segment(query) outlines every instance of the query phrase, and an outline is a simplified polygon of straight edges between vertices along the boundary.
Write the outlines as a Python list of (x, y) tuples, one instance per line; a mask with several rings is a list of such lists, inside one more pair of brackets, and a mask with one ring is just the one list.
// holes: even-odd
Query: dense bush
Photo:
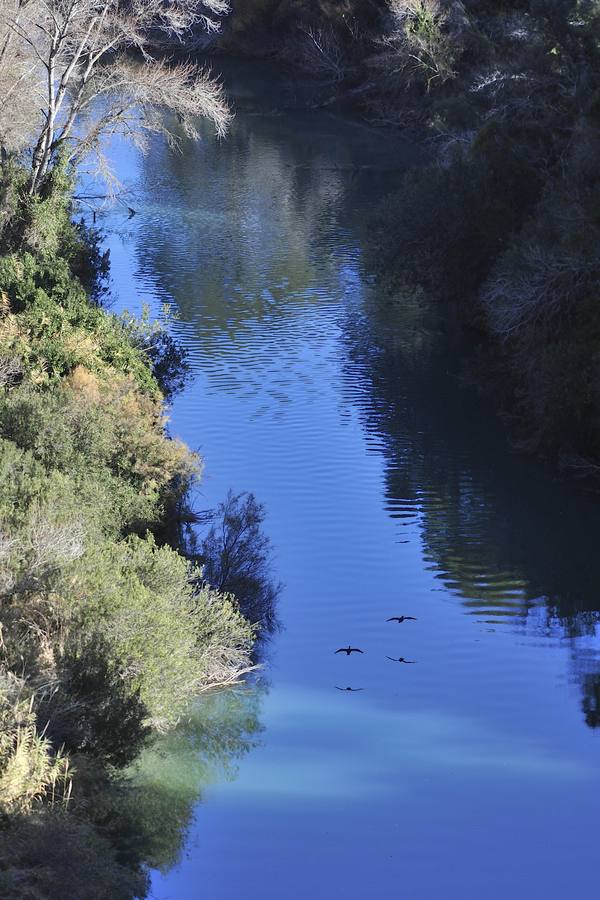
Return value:
[[(400, 190), (389, 196), (376, 212), (367, 237), (369, 265), (393, 291), (451, 301), (479, 345), (479, 380), (495, 392), (521, 446), (545, 455), (579, 473), (597, 478), (600, 471), (600, 382), (597, 351), (599, 327), (595, 290), (598, 280), (598, 151), (598, 100), (600, 86), (599, 21), (597, 4), (579, 4), (571, 0), (521, 0), (517, 3), (434, 2), (426, 4), (389, 0), (391, 18), (375, 68), (381, 80), (375, 89), (381, 118), (393, 122), (395, 113), (412, 106), (436, 140), (431, 164), (409, 171)], [(437, 49), (450, 61), (444, 77), (438, 76), (432, 54)], [(413, 72), (405, 59), (413, 59)]]
[[(243, 616), (232, 594), (215, 591), (179, 551), (157, 541), (200, 470), (200, 459), (166, 433), (164, 395), (182, 385), (186, 360), (164, 329), (148, 320), (108, 314), (90, 299), (90, 290), (99, 296), (108, 260), (99, 251), (97, 236), (70, 224), (67, 182), (33, 201), (20, 196), (19, 172), (4, 168), (0, 225), (0, 601), (2, 605), (0, 661), (0, 810), (4, 815), (0, 855), (0, 894), (13, 897), (78, 896), (79, 887), (94, 878), (94, 897), (143, 897), (148, 884), (140, 856), (125, 861), (114, 848), (99, 795), (112, 796), (116, 787), (111, 774), (134, 761), (151, 735), (172, 729), (195, 696), (213, 686), (234, 683), (251, 668), (255, 629)], [(69, 864), (69, 878), (58, 869)]]
[(70, 785), (68, 761), (63, 754), (54, 752), (51, 743), (38, 729), (33, 706), (33, 698), (27, 699), (24, 682), (13, 675), (7, 674), (2, 677), (0, 688), (0, 812), (5, 815), (27, 813), (33, 804), (44, 799), (56, 800), (64, 798), (68, 793)]
[(318, 79), (327, 82), (341, 82), (348, 77), (353, 79), (357, 62), (373, 51), (373, 40), (381, 14), (385, 7), (385, 0), (251, 0), (234, 4), (231, 15), (225, 20), (223, 36), (219, 40), (220, 48), (230, 52), (273, 57)]
[(446, 164), (437, 162), (418, 170), (409, 172), (400, 191), (388, 197), (374, 217), (369, 253), (371, 265), (383, 275), (423, 287), (431, 295), (453, 301), (469, 299), (485, 277), (514, 228), (533, 204), (539, 194), (540, 180), (526, 150), (518, 146), (504, 128), (490, 125), (470, 151), (457, 150)]
[(514, 391), (513, 409), (518, 415), (520, 439), (533, 449), (540, 450), (577, 473), (597, 478), (600, 459), (600, 312), (597, 300), (597, 288), (600, 277), (600, 223), (597, 215), (600, 201), (600, 181), (589, 165), (599, 150), (597, 128), (581, 122), (573, 151), (563, 162), (562, 174), (549, 182), (537, 207), (500, 256), (479, 293), (490, 331), (502, 350), (504, 382)]
[(5, 254), (0, 260), (0, 293), (11, 304), (0, 325), (0, 351), (3, 356), (17, 356), (36, 384), (49, 383), (62, 377), (80, 364), (97, 374), (110, 375), (110, 371), (132, 377), (141, 390), (158, 395), (159, 387), (144, 352), (133, 340), (128, 319), (109, 315), (90, 303), (82, 286), (73, 276), (69, 263), (65, 258), (39, 259), (29, 252)]

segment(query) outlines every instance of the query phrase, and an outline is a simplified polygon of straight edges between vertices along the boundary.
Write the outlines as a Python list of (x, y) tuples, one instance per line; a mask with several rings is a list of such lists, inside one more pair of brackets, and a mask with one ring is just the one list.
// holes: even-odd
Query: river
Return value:
[[(281, 627), (267, 649), (265, 667), (257, 683), (225, 700), (223, 743), (192, 779), (189, 773), (205, 750), (205, 739), (169, 744), (144, 772), (150, 789), (163, 779), (175, 802), (189, 792), (180, 823), (181, 847), (154, 864), (152, 895), (157, 900), (321, 900), (337, 892), (349, 899), (457, 900), (588, 897), (597, 875), (600, 769), (600, 645), (595, 635), (600, 610), (599, 505), (511, 450), (493, 413), (464, 382), (461, 352), (449, 323), (420, 296), (400, 296), (384, 303), (364, 253), (371, 208), (419, 152), (406, 141), (323, 111), (301, 112), (290, 102), (297, 87), (278, 83), (268, 70), (248, 64), (225, 72), (237, 114), (226, 141), (204, 135), (177, 154), (157, 135), (145, 155), (119, 146), (113, 151), (119, 177), (132, 187), (133, 219), (119, 206), (103, 217), (117, 308), (176, 311), (172, 329), (189, 351), (194, 378), (172, 406), (170, 430), (204, 455), (205, 474), (194, 501), (199, 509), (215, 506), (229, 490), (254, 492), (267, 509), (266, 530), (276, 550), (275, 568), (284, 585), (279, 604)], [(219, 699), (210, 701), (211, 739), (219, 742)], [(348, 657), (333, 651), (349, 643), (365, 651)], [(385, 620), (401, 614), (417, 617), (401, 624)], [(231, 715), (240, 720), (230, 741)]]

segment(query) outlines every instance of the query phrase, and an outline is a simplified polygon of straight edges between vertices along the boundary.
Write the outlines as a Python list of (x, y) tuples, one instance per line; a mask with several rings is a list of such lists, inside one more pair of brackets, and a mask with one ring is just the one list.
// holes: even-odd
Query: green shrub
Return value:
[[(163, 396), (183, 385), (186, 359), (164, 329), (149, 320), (110, 315), (90, 301), (89, 290), (99, 293), (108, 260), (99, 251), (98, 236), (70, 224), (68, 195), (56, 172), (54, 190), (30, 202), (22, 194), (17, 170), (3, 187), (0, 221), (0, 600), (2, 604), (0, 668), (0, 812), (5, 816), (0, 844), (0, 895), (19, 898), (79, 896), (81, 884), (94, 883), (94, 897), (129, 900), (146, 895), (147, 877), (133, 842), (111, 822), (121, 787), (113, 774), (136, 759), (151, 732), (172, 728), (195, 696), (214, 685), (233, 683), (252, 668), (253, 627), (244, 619), (234, 598), (199, 585), (199, 575), (174, 548), (158, 545), (151, 533), (162, 534), (200, 469), (200, 460), (183, 445), (167, 436)], [(59, 812), (52, 804), (68, 796), (73, 774), (73, 790), (68, 809)], [(28, 687), (15, 692), (16, 670), (24, 675)], [(123, 839), (132, 852), (114, 848)]]
[(9, 439), (25, 450), (48, 471), (56, 470), (78, 481), (89, 481), (92, 474), (105, 485), (118, 480), (135, 491), (142, 501), (140, 513), (145, 499), (164, 508), (185, 491), (198, 470), (198, 461), (181, 443), (166, 439), (161, 407), (156, 400), (138, 391), (130, 380), (115, 378), (111, 385), (102, 386), (86, 369), (74, 371), (70, 380), (51, 389), (41, 390), (27, 383), (9, 391), (0, 407), (0, 436)]
[(150, 732), (147, 710), (140, 697), (140, 688), (132, 686), (130, 679), (124, 678), (122, 672), (100, 634), (94, 633), (82, 635), (76, 632), (68, 639), (66, 649), (60, 654), (57, 664), (58, 689), (41, 708), (41, 717), (49, 719), (48, 733), (55, 745), (63, 746), (70, 752), (87, 752), (106, 764), (121, 767), (129, 764), (138, 756)]
[(36, 259), (31, 253), (14, 253), (0, 258), (0, 294), (6, 296), (12, 314), (4, 317), (0, 324), (0, 353), (5, 356), (16, 356), (22, 361), (26, 371), (37, 383), (47, 383), (59, 380), (81, 364), (99, 376), (110, 378), (113, 373), (131, 376), (142, 391), (158, 396), (160, 387), (152, 372), (152, 361), (133, 340), (129, 320), (109, 314), (91, 304), (81, 284), (74, 278), (68, 260), (58, 257), (47, 261)]
[(150, 536), (143, 540), (132, 537), (123, 542), (94, 547), (65, 574), (65, 587), (69, 584), (71, 609), (77, 596), (76, 608), (82, 634), (98, 633), (104, 641), (122, 677), (139, 696), (147, 711), (150, 724), (163, 730), (175, 722), (189, 701), (206, 687), (236, 679), (248, 667), (254, 632), (238, 611), (234, 601), (207, 588), (197, 591), (191, 582), (193, 578), (184, 559), (168, 546), (158, 547)]
[(408, 79), (416, 77), (424, 82), (428, 90), (434, 84), (442, 84), (455, 76), (455, 65), (459, 50), (459, 42), (447, 33), (448, 15), (445, 5), (437, 0), (388, 0), (389, 9), (396, 28), (388, 38), (388, 43), (394, 48), (397, 62)]

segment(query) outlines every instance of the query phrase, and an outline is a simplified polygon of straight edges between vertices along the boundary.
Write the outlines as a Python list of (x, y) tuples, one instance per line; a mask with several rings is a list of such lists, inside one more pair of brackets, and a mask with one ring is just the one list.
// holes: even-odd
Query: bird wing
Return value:
[(346, 648), (340, 648), (335, 651), (335, 654), (342, 652), (347, 652)]
[(408, 620), (417, 620), (416, 617), (410, 616), (405, 616), (404, 618)]
[(350, 652), (356, 652), (363, 653), (365, 652), (358, 648), (351, 648)]
[(387, 659), (391, 661), (397, 662), (398, 660), (395, 658), (391, 658), (393, 657), (386, 656)]
[(399, 617), (391, 617), (386, 620), (387, 622), (394, 621), (399, 621)]

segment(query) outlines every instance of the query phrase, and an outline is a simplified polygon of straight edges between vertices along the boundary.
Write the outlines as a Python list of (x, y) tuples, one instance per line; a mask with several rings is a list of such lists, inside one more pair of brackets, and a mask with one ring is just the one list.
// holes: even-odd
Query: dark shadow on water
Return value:
[(600, 617), (600, 557), (596, 550), (600, 527), (600, 503), (573, 484), (562, 480), (540, 462), (520, 456), (509, 448), (505, 428), (477, 392), (463, 383), (463, 361), (469, 353), (449, 321), (419, 298), (409, 294), (369, 302), (362, 317), (347, 317), (348, 366), (361, 369), (368, 387), (368, 400), (361, 405), (365, 430), (379, 437), (378, 447), (386, 459), (386, 492), (389, 514), (398, 520), (399, 531), (404, 521), (418, 521), (426, 559), (438, 580), (462, 603), (466, 614), (500, 627), (510, 624), (542, 637), (569, 640), (574, 678), (580, 682), (585, 720), (592, 728), (600, 724), (600, 658), (582, 647), (579, 639), (595, 634)]
[[(150, 889), (150, 869), (166, 871), (179, 863), (194, 817), (203, 813), (200, 804), (205, 788), (219, 781), (236, 779), (238, 761), (259, 742), (262, 729), (259, 719), (261, 696), (265, 688), (256, 684), (209, 695), (201, 699), (175, 731), (152, 742), (129, 769), (116, 778), (108, 771), (102, 775), (95, 760), (90, 765), (84, 755), (73, 760), (78, 772), (78, 795), (71, 799), (68, 816), (60, 806), (42, 806), (37, 813), (0, 824), (0, 897), (43, 897), (52, 900), (88, 896), (104, 900), (144, 900)], [(82, 894), (82, 885), (92, 892)]]
[(277, 600), (283, 586), (275, 578), (273, 570), (273, 548), (270, 540), (262, 528), (266, 514), (264, 506), (250, 493), (235, 494), (230, 490), (225, 499), (216, 509), (204, 514), (204, 521), (208, 526), (208, 530), (198, 538), (195, 556), (203, 571), (203, 577), (207, 583), (222, 593), (231, 594), (236, 598), (242, 613), (258, 630), (259, 645), (267, 641), (280, 626), (277, 617)]
[(174, 732), (159, 739), (142, 754), (129, 774), (132, 782), (120, 813), (131, 823), (131, 836), (145, 865), (164, 872), (176, 865), (179, 859), (195, 815), (201, 815), (201, 808), (196, 809), (206, 788), (219, 781), (235, 781), (239, 760), (258, 744), (262, 728), (259, 719), (261, 696), (265, 689), (255, 685), (209, 695), (199, 701), (195, 710)]

